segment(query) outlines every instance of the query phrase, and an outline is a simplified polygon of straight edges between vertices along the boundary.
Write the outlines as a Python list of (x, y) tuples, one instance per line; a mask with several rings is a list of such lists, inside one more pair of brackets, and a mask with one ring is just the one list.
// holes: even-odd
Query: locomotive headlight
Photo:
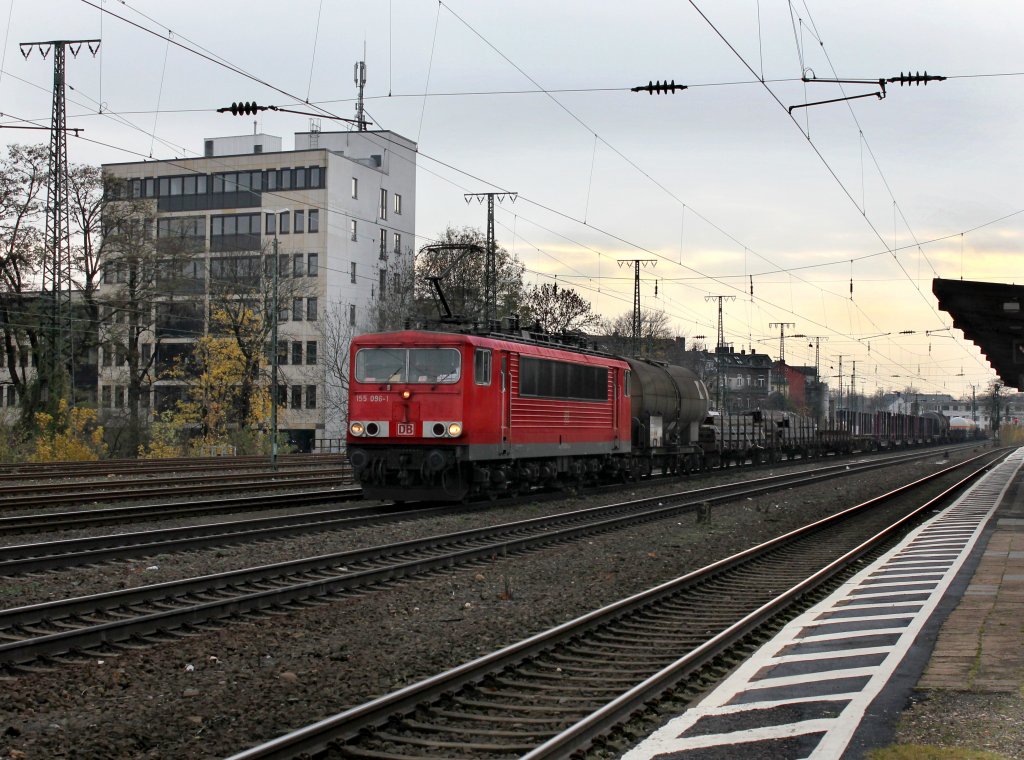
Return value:
[(362, 436), (364, 433), (364, 425), (360, 422), (354, 422), (350, 424), (350, 432), (355, 436)]
[(401, 393), (403, 399), (408, 399), (410, 398), (412, 394), (410, 390), (407, 389), (402, 391), (402, 395)]
[(454, 422), (448, 425), (448, 435), (451, 437), (457, 437), (461, 435), (462, 431), (462, 426), (459, 422)]

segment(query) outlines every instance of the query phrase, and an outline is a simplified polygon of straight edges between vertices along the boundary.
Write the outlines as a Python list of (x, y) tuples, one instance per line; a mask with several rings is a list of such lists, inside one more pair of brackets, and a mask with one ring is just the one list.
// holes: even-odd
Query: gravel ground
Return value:
[[(934, 746), (933, 754), (920, 757), (934, 757), (940, 760), (962, 757), (958, 752), (970, 750), (994, 753), (991, 757), (1018, 760), (1024, 758), (1024, 694), (929, 691), (916, 693), (913, 705), (902, 714), (897, 730), (896, 741), (902, 745)], [(892, 756), (881, 752), (871, 755), (872, 760), (885, 760)]]
[[(80, 759), (222, 757), (498, 648), (882, 492), (946, 464), (939, 454), (920, 463), (830, 481), (826, 484), (712, 509), (711, 519), (698, 525), (690, 515), (516, 557), (282, 615), (236, 624), (119, 656), (0, 680), (0, 756), (28, 760), (64, 757)], [(0, 599), (17, 590), (19, 601), (66, 596), (314, 554), (480, 524), (496, 523), (590, 504), (591, 499), (468, 513), (457, 517), (158, 558), (148, 564), (134, 563), (0, 581)]]

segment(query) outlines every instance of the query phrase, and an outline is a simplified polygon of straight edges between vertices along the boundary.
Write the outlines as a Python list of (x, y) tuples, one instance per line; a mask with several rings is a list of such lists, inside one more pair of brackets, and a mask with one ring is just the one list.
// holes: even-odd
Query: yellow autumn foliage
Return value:
[(67, 400), (61, 399), (55, 416), (45, 412), (36, 413), (35, 419), (39, 434), (33, 443), (33, 450), (29, 456), (29, 461), (38, 462), (71, 461), (95, 461), (105, 455), (107, 447), (103, 440), (103, 427), (96, 424), (97, 416), (95, 409), (77, 407), (69, 408)]
[[(183, 381), (187, 384), (187, 400), (179, 401), (174, 410), (163, 414), (153, 427), (151, 442), (139, 455), (149, 458), (188, 455), (207, 455), (218, 450), (229, 450), (244, 453), (266, 453), (269, 449), (269, 435), (267, 428), (270, 404), (269, 388), (261, 385), (250, 386), (249, 412), (245, 420), (236, 419), (242, 388), (247, 378), (248, 364), (236, 337), (219, 337), (207, 334), (195, 342), (191, 359), (200, 370), (196, 373), (193, 367), (177, 366), (168, 375)], [(238, 326), (242, 332), (257, 335), (258, 319), (250, 312), (245, 312)], [(216, 310), (211, 316), (211, 326), (223, 329), (230, 325), (227, 316)]]

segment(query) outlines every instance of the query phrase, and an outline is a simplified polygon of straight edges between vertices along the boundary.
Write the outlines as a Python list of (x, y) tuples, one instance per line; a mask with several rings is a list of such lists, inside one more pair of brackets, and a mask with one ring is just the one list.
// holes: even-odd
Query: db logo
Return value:
[(397, 423), (397, 436), (414, 436), (415, 432), (415, 425), (412, 423)]

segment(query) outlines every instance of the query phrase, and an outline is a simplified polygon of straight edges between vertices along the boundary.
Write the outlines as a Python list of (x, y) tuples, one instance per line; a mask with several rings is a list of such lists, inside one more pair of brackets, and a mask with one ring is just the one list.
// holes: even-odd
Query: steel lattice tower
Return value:
[(518, 194), (514, 192), (508, 193), (468, 193), (463, 195), (467, 203), (474, 197), (481, 203), (485, 197), (487, 201), (487, 231), (484, 280), (485, 288), (485, 302), (484, 315), (485, 329), (490, 330), (492, 323), (496, 318), (497, 283), (496, 256), (494, 229), (494, 202), (496, 195), (500, 203), (507, 194), (514, 204)]
[(46, 389), (64, 368), (64, 342), (71, 339), (70, 314), (72, 282), (72, 264), (70, 252), (70, 232), (68, 206), (68, 172), (65, 97), (65, 51), (69, 48), (75, 58), (84, 43), (94, 56), (99, 49), (100, 39), (84, 40), (56, 40), (44, 42), (29, 42), (20, 44), (22, 55), (27, 59), (34, 48), (38, 48), (44, 60), (52, 48), (54, 56), (54, 66), (50, 148), (49, 153), (45, 240), (47, 254), (43, 262), (42, 296), (50, 300), (48, 341), (49, 347), (48, 375), (40, 378)]

